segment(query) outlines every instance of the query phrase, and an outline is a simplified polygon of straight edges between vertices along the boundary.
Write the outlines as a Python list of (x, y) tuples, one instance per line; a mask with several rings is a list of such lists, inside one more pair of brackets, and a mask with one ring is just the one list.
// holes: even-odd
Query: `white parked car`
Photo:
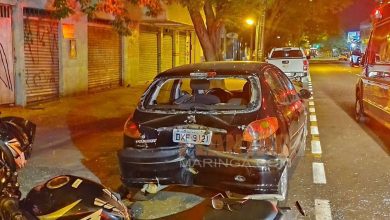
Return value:
[(294, 47), (285, 47), (281, 48), (273, 48), (269, 54), (267, 60), (267, 62), (276, 66), (284, 72), (290, 79), (295, 80), (302, 81), (308, 74), (309, 70), (309, 66), (308, 57), (306, 57), (304, 52), (302, 48)]

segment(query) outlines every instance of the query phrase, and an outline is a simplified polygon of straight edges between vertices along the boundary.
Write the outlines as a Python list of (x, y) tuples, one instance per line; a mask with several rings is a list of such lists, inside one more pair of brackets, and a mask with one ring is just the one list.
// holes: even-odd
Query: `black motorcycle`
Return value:
[(121, 220), (130, 219), (127, 208), (123, 204), (118, 196), (100, 184), (81, 177), (65, 175), (55, 177), (38, 186), (34, 187), (22, 201), (21, 198), (21, 193), (19, 189), (18, 176), (17, 170), (23, 167), (30, 156), (34, 139), (36, 126), (31, 122), (19, 117), (4, 117), (0, 119), (0, 220), (45, 219), (85, 219), (96, 220), (100, 219), (109, 220)]

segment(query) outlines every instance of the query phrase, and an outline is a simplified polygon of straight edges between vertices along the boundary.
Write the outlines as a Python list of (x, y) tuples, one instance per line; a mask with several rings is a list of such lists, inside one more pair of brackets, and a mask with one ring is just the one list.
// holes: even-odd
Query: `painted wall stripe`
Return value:
[(322, 154), (321, 144), (319, 140), (311, 140), (311, 144), (312, 154)]
[(315, 199), (315, 212), (316, 220), (332, 220), (331, 209), (330, 205), (330, 201), (328, 200)]
[(317, 162), (313, 162), (313, 180), (314, 184), (326, 184), (326, 180), (324, 164), (322, 163)]
[(311, 134), (314, 135), (319, 135), (319, 131), (317, 126), (312, 126), (310, 127), (311, 129)]

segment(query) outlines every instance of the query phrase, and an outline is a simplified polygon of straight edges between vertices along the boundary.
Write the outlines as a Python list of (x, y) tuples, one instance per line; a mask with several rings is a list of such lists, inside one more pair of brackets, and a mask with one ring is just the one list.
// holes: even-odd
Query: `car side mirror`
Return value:
[(303, 99), (309, 99), (312, 95), (310, 91), (306, 89), (301, 89), (299, 92), (299, 97)]

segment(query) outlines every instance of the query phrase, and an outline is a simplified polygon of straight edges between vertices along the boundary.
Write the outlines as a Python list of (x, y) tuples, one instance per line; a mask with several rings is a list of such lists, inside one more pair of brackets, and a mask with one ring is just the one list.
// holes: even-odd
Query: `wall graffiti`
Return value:
[(0, 80), (5, 86), (7, 88), (12, 91), (13, 91), (13, 84), (11, 78), (11, 74), (9, 64), (10, 66), (10, 64), (6, 55), (4, 47), (2, 43), (0, 41), (0, 63), (1, 61), (0, 68)]
[(28, 72), (28, 70), (26, 70), (27, 76), (29, 77), (26, 77), (26, 86), (30, 88), (39, 86), (40, 85), (45, 84), (56, 83), (56, 78), (48, 71), (41, 69), (40, 71), (34, 74)]
[[(58, 67), (58, 43), (57, 39), (58, 37), (57, 22), (38, 19), (38, 20), (26, 18), (25, 21), (24, 31), (25, 53), (26, 59), (28, 59), (30, 68), (26, 68), (26, 84), (27, 88), (37, 87), (44, 84), (51, 84), (53, 85), (57, 83)], [(45, 65), (45, 69), (41, 67)]]

